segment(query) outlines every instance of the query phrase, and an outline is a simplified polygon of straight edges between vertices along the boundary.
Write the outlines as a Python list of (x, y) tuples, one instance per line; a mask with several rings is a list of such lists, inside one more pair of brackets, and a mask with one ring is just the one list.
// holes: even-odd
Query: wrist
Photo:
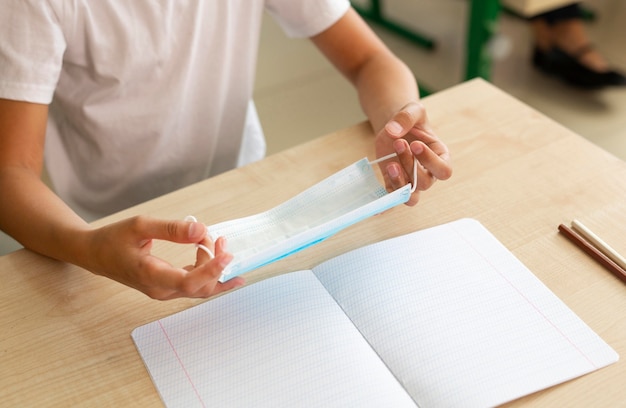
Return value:
[(51, 243), (43, 251), (38, 251), (61, 261), (73, 264), (89, 270), (89, 252), (92, 245), (93, 237), (93, 229), (87, 223), (58, 228), (51, 232)]

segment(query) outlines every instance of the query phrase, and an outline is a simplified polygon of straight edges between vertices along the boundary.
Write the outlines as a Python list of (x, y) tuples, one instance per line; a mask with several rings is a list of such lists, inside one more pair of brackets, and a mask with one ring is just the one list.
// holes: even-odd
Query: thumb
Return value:
[(395, 139), (405, 136), (410, 130), (416, 126), (421, 126), (427, 123), (426, 119), (427, 117), (424, 106), (419, 102), (414, 101), (407, 104), (390, 119), (384, 126), (384, 131), (390, 136)]
[(203, 223), (178, 220), (165, 220), (151, 219), (146, 221), (143, 229), (143, 233), (153, 239), (157, 239), (170, 241), (178, 243), (197, 243), (203, 240), (206, 236), (206, 227)]

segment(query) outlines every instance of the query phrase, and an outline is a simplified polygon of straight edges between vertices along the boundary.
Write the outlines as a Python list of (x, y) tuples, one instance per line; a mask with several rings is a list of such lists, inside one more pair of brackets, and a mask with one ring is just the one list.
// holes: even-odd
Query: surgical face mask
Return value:
[[(414, 188), (409, 184), (391, 193), (387, 193), (377, 180), (371, 164), (390, 158), (391, 154), (371, 163), (365, 158), (336, 173), (285, 202), (265, 212), (208, 226), (208, 234), (215, 241), (220, 235), (227, 239), (228, 251), (233, 254), (234, 258), (224, 271), (221, 282), (290, 255), (321, 241), (345, 228), (371, 216), (408, 201)], [(414, 171), (414, 186), (416, 178), (416, 171)]]

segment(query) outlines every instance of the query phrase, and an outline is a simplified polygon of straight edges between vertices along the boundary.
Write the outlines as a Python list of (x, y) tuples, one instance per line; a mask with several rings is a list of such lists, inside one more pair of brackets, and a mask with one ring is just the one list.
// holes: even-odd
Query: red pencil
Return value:
[(615, 276), (626, 283), (626, 271), (613, 261), (601, 252), (594, 246), (588, 242), (581, 236), (564, 224), (560, 224), (558, 228), (561, 233), (572, 242), (581, 248), (589, 255), (611, 272)]

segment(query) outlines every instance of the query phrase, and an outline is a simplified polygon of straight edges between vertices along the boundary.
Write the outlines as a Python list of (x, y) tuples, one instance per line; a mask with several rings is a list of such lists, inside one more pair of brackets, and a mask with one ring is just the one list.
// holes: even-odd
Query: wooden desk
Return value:
[[(381, 216), (372, 217), (311, 248), (248, 275), (250, 283), (273, 274), (311, 267), (319, 261), (362, 245), (464, 217), (476, 217), (570, 307), (622, 356), (622, 361), (601, 370), (514, 402), (511, 406), (623, 406), (626, 396), (623, 382), (626, 377), (626, 286), (557, 232), (557, 225), (578, 218), (621, 252), (626, 254), (626, 164), (478, 78), (424, 99), (433, 123), (451, 148), (456, 171), (451, 180), (437, 183), (415, 208), (399, 207)], [(65, 406), (86, 405), (125, 406), (159, 406), (160, 400), (129, 335), (135, 327), (197, 304), (198, 300), (155, 301), (121, 285), (74, 267), (22, 250), (0, 258), (1, 283), (0, 288), (0, 406)], [(159, 217), (180, 218), (192, 214), (208, 224), (265, 210), (287, 199), (335, 171), (367, 155), (373, 157), (372, 137), (368, 125), (360, 124), (272, 156), (260, 162), (205, 181), (99, 221), (104, 223), (135, 214), (148, 214)], [(189, 264), (193, 253), (192, 247), (161, 244), (155, 250), (177, 265)]]

